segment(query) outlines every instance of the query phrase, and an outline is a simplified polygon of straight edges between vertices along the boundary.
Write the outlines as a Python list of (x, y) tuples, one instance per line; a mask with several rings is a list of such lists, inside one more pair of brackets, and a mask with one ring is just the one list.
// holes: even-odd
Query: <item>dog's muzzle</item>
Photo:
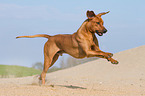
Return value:
[(108, 31), (105, 29), (102, 31), (103, 32), (96, 30), (96, 33), (100, 36), (101, 36)]

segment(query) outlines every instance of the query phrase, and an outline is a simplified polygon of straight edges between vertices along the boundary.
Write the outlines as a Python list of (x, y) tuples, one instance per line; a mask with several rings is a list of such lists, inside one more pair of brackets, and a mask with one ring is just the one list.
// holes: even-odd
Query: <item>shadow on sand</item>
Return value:
[(69, 85), (56, 85), (59, 86), (68, 88), (75, 89), (88, 89), (86, 88), (77, 86)]

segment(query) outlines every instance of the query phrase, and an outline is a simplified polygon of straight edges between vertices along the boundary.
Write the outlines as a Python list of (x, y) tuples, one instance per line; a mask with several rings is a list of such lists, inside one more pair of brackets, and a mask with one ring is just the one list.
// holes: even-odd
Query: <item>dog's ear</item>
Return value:
[(97, 16), (101, 17), (101, 16), (106, 14), (110, 12), (109, 10), (108, 12), (106, 12), (100, 13), (95, 16)]
[(89, 11), (89, 9), (86, 13), (86, 14), (88, 18), (88, 19), (92, 19), (96, 16), (94, 12), (93, 11)]

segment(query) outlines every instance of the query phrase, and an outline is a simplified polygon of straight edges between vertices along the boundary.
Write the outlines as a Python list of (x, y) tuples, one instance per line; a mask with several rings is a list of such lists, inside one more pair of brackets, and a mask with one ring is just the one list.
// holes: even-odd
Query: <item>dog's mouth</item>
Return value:
[(103, 34), (102, 32), (98, 32), (96, 29), (96, 33), (100, 36), (104, 35)]

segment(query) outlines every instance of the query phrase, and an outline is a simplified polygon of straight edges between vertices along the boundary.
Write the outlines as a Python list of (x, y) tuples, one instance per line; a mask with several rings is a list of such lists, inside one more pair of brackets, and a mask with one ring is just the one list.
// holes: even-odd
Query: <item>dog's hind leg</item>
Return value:
[(55, 55), (58, 51), (60, 49), (54, 44), (56, 43), (48, 42), (47, 42), (44, 47), (44, 66), (43, 70), (41, 74), (40, 80), (42, 80), (42, 84), (44, 85), (45, 84), (45, 80), (46, 74), (48, 70), (50, 67), (51, 66), (52, 66), (53, 59)]
[(59, 56), (58, 54), (54, 54), (56, 55), (54, 56), (51, 64), (50, 67), (56, 62)]

